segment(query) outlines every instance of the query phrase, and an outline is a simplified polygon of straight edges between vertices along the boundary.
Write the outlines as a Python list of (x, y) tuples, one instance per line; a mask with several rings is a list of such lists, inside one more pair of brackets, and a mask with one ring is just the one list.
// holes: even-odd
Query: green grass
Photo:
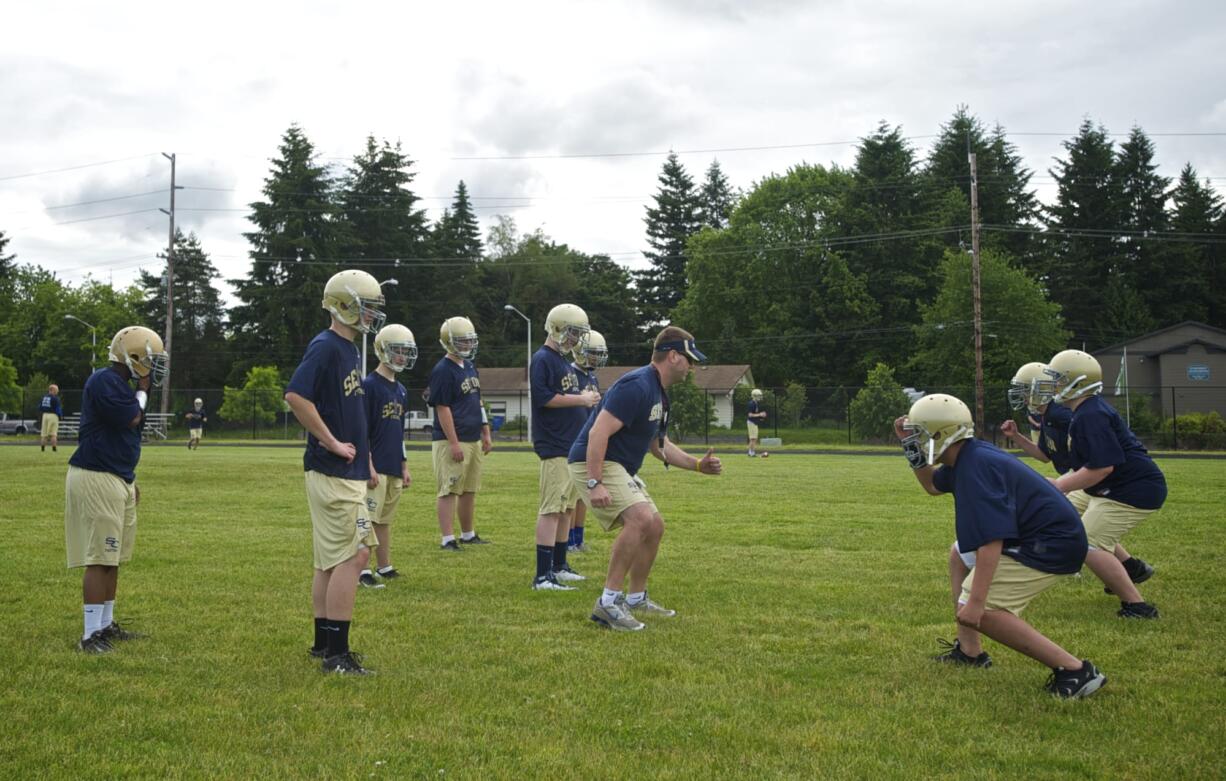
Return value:
[(611, 540), (593, 526), (593, 551), (574, 561), (592, 579), (569, 595), (530, 592), (537, 464), (529, 453), (493, 453), (478, 504), (478, 530), (495, 544), (458, 555), (438, 552), (427, 456), (414, 450), (410, 462), (420, 483), (400, 504), (394, 561), (408, 576), (379, 592), (359, 592), (353, 641), (379, 675), (357, 680), (324, 677), (305, 653), (310, 641), (310, 532), (297, 449), (149, 447), (139, 470), (143, 494), (136, 559), (122, 571), (117, 615), (152, 636), (99, 658), (73, 651), (80, 630), (79, 573), (63, 569), (63, 479), (68, 447), (54, 456), (32, 447), (0, 447), (0, 508), (9, 564), (0, 573), (4, 661), (0, 677), (0, 766), (6, 778), (600, 778), (1168, 778), (1217, 776), (1226, 729), (1226, 662), (1222, 661), (1226, 484), (1220, 461), (1166, 461), (1172, 500), (1128, 538), (1128, 546), (1159, 567), (1143, 593), (1165, 611), (1160, 622), (1125, 623), (1091, 576), (1071, 580), (1038, 599), (1025, 616), (1042, 632), (1103, 667), (1111, 683), (1090, 701), (1058, 702), (1041, 692), (1046, 669), (989, 641), (997, 665), (989, 671), (948, 669), (928, 661), (936, 637), (953, 635), (944, 558), (953, 535), (951, 500), (924, 496), (900, 457), (783, 456), (767, 461), (729, 458), (725, 476), (711, 479), (650, 464), (643, 473), (669, 525), (652, 584), (653, 597), (681, 613), (632, 636), (600, 631), (588, 620)]

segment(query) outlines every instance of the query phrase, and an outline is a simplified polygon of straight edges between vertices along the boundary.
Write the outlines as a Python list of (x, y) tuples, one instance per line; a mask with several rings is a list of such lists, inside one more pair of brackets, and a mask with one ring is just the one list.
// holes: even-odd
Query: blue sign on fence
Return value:
[(1187, 376), (1190, 381), (1208, 381), (1210, 378), (1210, 369), (1208, 365), (1202, 364), (1191, 364), (1187, 366)]

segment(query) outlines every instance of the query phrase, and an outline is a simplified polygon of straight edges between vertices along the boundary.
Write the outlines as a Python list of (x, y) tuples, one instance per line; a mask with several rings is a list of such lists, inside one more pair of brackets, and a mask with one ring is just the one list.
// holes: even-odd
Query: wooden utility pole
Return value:
[(161, 210), (169, 216), (169, 234), (167, 255), (166, 284), (166, 313), (164, 347), (167, 354), (167, 373), (162, 387), (160, 411), (166, 414), (169, 410), (171, 383), (170, 367), (172, 358), (173, 322), (174, 305), (173, 300), (175, 225), (176, 162), (176, 154), (161, 153), (171, 162), (171, 180), (169, 210)]
[(975, 428), (978, 436), (984, 437), (986, 433), (984, 427), (984, 394), (982, 309), (980, 268), (980, 228), (977, 185), (976, 153), (968, 153), (970, 174), (972, 257), (972, 291), (975, 369)]

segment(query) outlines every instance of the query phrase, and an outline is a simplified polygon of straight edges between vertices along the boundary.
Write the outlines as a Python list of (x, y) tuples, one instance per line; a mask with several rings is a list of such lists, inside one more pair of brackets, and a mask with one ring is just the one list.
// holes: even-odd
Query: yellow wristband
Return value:
[(694, 466), (694, 471), (701, 473), (701, 459), (696, 458)]

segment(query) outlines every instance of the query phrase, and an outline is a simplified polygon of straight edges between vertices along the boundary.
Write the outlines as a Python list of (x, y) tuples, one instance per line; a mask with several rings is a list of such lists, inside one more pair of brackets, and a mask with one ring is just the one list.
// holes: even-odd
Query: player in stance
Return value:
[(63, 410), (61, 401), (59, 397), (59, 387), (55, 384), (50, 384), (46, 393), (42, 398), (40, 402), (41, 421), (40, 426), (40, 440), (41, 452), (45, 452), (48, 440), (51, 444), (53, 452), (57, 452), (59, 423), (63, 416)]
[[(576, 349), (573, 362), (579, 382), (580, 391), (594, 390), (598, 395), (600, 391), (597, 370), (607, 365), (609, 356), (606, 341), (599, 331), (589, 330)], [(570, 532), (568, 534), (568, 551), (574, 553), (585, 553), (589, 550), (585, 543), (584, 535), (587, 505), (582, 499), (578, 499), (573, 512)]]
[(187, 444), (188, 449), (198, 449), (202, 436), (204, 423), (207, 422), (207, 414), (204, 409), (203, 400), (200, 398), (195, 398), (193, 404), (193, 408), (185, 414), (188, 423), (189, 433), (189, 441)]
[(1081, 490), (1090, 497), (1081, 515), (1091, 547), (1085, 563), (1104, 584), (1108, 591), (1118, 596), (1122, 603), (1117, 615), (1126, 618), (1152, 619), (1160, 617), (1156, 607), (1144, 601), (1134, 583), (1146, 581), (1154, 569), (1139, 559), (1131, 558), (1119, 544), (1125, 535), (1164, 504), (1168, 492), (1164, 475), (1115, 409), (1101, 398), (1102, 372), (1097, 359), (1079, 350), (1064, 350), (1052, 358), (1047, 369), (1048, 380), (1038, 386), (1041, 392), (1072, 411), (1069, 433), (1069, 452), (1073, 469), (1052, 481), (1066, 495)]
[[(461, 552), (460, 542), (467, 545), (487, 543), (475, 531), (475, 497), (480, 488), (483, 459), (492, 450), (492, 436), (481, 398), (479, 374), (472, 361), (478, 349), (478, 336), (470, 319), (459, 316), (446, 319), (440, 329), (440, 343), (447, 353), (431, 370), (426, 401), (435, 408), (436, 424), (433, 428), (432, 458), (437, 490), (437, 514), (443, 550)], [(454, 535), (454, 518), (458, 514), (462, 533), (458, 543)]]
[(759, 427), (765, 424), (768, 415), (763, 404), (763, 392), (755, 387), (751, 392), (751, 399), (748, 405), (746, 418), (747, 422), (748, 448), (748, 457), (756, 457), (759, 440)]
[(371, 455), (371, 473), (366, 497), (367, 507), (378, 542), (376, 552), (377, 576), (367, 567), (360, 573), (359, 582), (363, 587), (382, 588), (385, 580), (391, 580), (400, 576), (390, 561), (392, 523), (403, 490), (411, 485), (411, 478), (404, 446), (404, 418), (407, 407), (407, 391), (397, 379), (399, 373), (414, 366), (418, 352), (413, 333), (401, 324), (388, 324), (380, 330), (374, 340), (374, 351), (379, 360), (376, 370), (363, 380)]
[(564, 583), (586, 579), (571, 568), (566, 560), (571, 513), (578, 499), (578, 487), (570, 477), (567, 460), (570, 449), (587, 419), (588, 410), (599, 402), (600, 395), (592, 389), (581, 390), (577, 372), (565, 357), (577, 348), (590, 329), (587, 314), (574, 304), (559, 304), (550, 311), (545, 321), (546, 339), (531, 360), (530, 374), (533, 448), (540, 461), (539, 478), (539, 507), (535, 533), (536, 551), (536, 572), (532, 585), (533, 590), (567, 591), (574, 589)]
[(1080, 569), (1087, 551), (1086, 534), (1073, 506), (1047, 480), (1003, 450), (974, 438), (970, 410), (959, 399), (943, 394), (933, 394), (915, 401), (907, 416), (896, 419), (894, 428), (919, 484), (931, 495), (953, 493), (957, 537), (960, 550), (975, 554), (974, 564), (957, 600), (958, 655), (943, 660), (987, 668), (992, 662), (981, 646), (980, 632), (1053, 669), (1046, 688), (1052, 694), (1068, 699), (1089, 696), (1107, 681), (1090, 661), (1077, 659), (1023, 621), (1019, 615), (1036, 596)]
[(168, 358), (159, 335), (148, 328), (133, 326), (120, 330), (112, 340), (109, 352), (110, 366), (90, 375), (83, 391), (77, 449), (70, 458), (65, 489), (65, 532), (68, 568), (83, 568), (84, 631), (78, 646), (84, 653), (99, 654), (113, 650), (113, 643), (141, 636), (124, 629), (113, 619), (120, 565), (132, 560), (137, 520), (136, 510), (140, 495), (135, 474), (141, 451), (141, 434), (150, 387), (160, 386), (167, 372)]
[(304, 461), (305, 481), (313, 534), (313, 566), (312, 601), (315, 629), (311, 656), (322, 659), (323, 672), (362, 675), (370, 672), (349, 646), (349, 634), (359, 575), (369, 561), (370, 549), (378, 545), (366, 508), (367, 481), (372, 477), (367, 424), (359, 352), (353, 341), (359, 332), (375, 333), (384, 320), (384, 299), (378, 282), (367, 272), (347, 269), (332, 276), (325, 285), (322, 307), (330, 313), (330, 326), (312, 339), (286, 390), (285, 399), (308, 435)]
[[(706, 360), (687, 331), (668, 325), (656, 336), (651, 363), (628, 373), (612, 385), (585, 424), (568, 457), (572, 479), (581, 487), (582, 495), (606, 532), (624, 526), (613, 544), (604, 589), (591, 614), (591, 619), (604, 627), (620, 631), (638, 631), (645, 627), (635, 616), (672, 617), (676, 611), (662, 607), (648, 597), (647, 583), (664, 531), (664, 520), (637, 474), (648, 451), (665, 464), (717, 476), (723, 467), (711, 448), (701, 459), (685, 453), (667, 438), (668, 412), (667, 388), (687, 377), (694, 364)], [(628, 574), (630, 583), (628, 596), (622, 591)]]

